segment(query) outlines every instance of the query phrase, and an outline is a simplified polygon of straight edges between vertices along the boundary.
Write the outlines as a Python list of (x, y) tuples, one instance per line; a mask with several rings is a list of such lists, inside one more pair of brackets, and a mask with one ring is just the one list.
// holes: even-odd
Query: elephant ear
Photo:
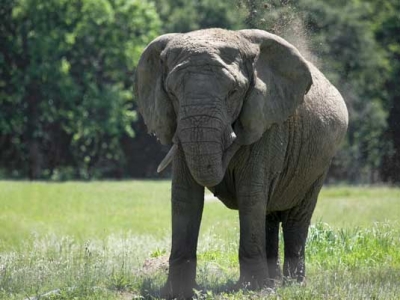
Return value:
[(239, 121), (235, 125), (235, 131), (238, 137), (238, 143), (243, 144), (250, 144), (260, 139), (264, 132), (274, 124), (282, 123), (286, 120), (294, 113), (296, 109), (304, 100), (304, 96), (308, 91), (312, 84), (312, 80), (311, 73), (306, 61), (295, 47), (283, 39), (273, 34), (260, 30), (242, 30), (238, 32), (259, 49), (258, 53), (253, 64), (253, 83), (248, 92), (243, 104), (242, 110), (239, 116)]
[(176, 129), (176, 115), (173, 106), (164, 89), (163, 80), (163, 68), (160, 57), (161, 53), (167, 45), (177, 34), (166, 34), (157, 38), (146, 47), (140, 58), (135, 75), (135, 91), (139, 111), (143, 117), (144, 121), (147, 126), (149, 133), (154, 133), (158, 138), (162, 144), (166, 145), (171, 143)]

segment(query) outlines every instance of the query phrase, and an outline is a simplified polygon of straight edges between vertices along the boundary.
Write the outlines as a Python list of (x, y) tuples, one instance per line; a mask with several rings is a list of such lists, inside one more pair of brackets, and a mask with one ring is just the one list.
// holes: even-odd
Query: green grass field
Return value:
[[(0, 181), (0, 299), (157, 299), (160, 287), (166, 279), (166, 265), (170, 244), (170, 183), (166, 181), (155, 182), (151, 181), (40, 183)], [(258, 292), (242, 291), (234, 293), (228, 290), (238, 277), (238, 212), (229, 210), (218, 202), (206, 202), (198, 250), (198, 282), (203, 289), (197, 297), (206, 299), (400, 299), (400, 189), (359, 187), (325, 187), (322, 192), (315, 212), (307, 246), (307, 286), (292, 285)]]

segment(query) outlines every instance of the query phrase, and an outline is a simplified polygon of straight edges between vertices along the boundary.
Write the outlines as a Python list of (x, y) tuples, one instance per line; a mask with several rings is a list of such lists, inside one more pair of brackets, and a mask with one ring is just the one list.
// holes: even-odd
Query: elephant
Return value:
[[(203, 211), (205, 187), (231, 209), (238, 210), (240, 228), (239, 253), (240, 272), (238, 286), (256, 289), (273, 286), (275, 281), (286, 277), (302, 283), (305, 278), (305, 244), (312, 215), (329, 166), (347, 131), (348, 113), (344, 100), (338, 91), (313, 64), (306, 60), (294, 46), (279, 36), (262, 30), (248, 29), (234, 31), (215, 28), (182, 33), (164, 34), (152, 41), (143, 51), (137, 66), (134, 85), (138, 108), (150, 133), (154, 133), (163, 145), (171, 145), (171, 149), (158, 168), (159, 173), (172, 161), (171, 209), (172, 213), (172, 240), (167, 281), (161, 292), (165, 298), (189, 298), (196, 287), (196, 255), (199, 231)], [(284, 250), (283, 277), (278, 256), (278, 241), (280, 224), (283, 232)]]

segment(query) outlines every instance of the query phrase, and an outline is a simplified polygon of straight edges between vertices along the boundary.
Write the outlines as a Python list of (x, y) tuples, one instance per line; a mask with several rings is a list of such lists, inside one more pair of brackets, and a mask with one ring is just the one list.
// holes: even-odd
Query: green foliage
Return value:
[(52, 178), (62, 167), (73, 166), (79, 178), (87, 178), (112, 171), (123, 164), (124, 156), (121, 150), (120, 140), (123, 135), (134, 136), (131, 125), (136, 119), (136, 114), (133, 109), (132, 78), (136, 63), (144, 46), (158, 34), (160, 23), (154, 7), (145, 1), (101, 0), (52, 0), (48, 1), (30, 0), (13, 1), (8, 0), (0, 11), (2, 22), (1, 38), (4, 43), (0, 56), (0, 86), (6, 87), (1, 92), (0, 127), (0, 135), (3, 150), (2, 162), (13, 175), (22, 176), (28, 175), (32, 178)]
[(400, 30), (400, 20), (399, 16), (400, 8), (400, 2), (393, 0), (387, 0), (382, 3), (374, 1), (367, 1), (370, 8), (370, 15), (372, 20), (372, 31), (384, 52), (386, 70), (380, 74), (384, 81), (384, 89), (381, 93), (385, 108), (388, 112), (388, 127), (385, 133), (385, 138), (392, 141), (393, 151), (386, 151), (384, 164), (382, 170), (383, 180), (400, 183), (400, 124), (399, 120), (400, 112), (400, 92), (398, 85), (400, 74), (400, 38), (398, 33)]
[(239, 29), (243, 27), (241, 11), (236, 9), (235, 5), (232, 5), (232, 1), (226, 0), (217, 1), (209, 0), (201, 0), (197, 1), (191, 0), (161, 0), (156, 2), (157, 9), (162, 20), (164, 32), (186, 32), (199, 29), (218, 27), (229, 29)]

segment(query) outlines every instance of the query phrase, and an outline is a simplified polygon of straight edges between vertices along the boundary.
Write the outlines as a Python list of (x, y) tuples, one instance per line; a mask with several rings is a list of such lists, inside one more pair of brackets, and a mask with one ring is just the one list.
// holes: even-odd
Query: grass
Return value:
[[(2, 181), (0, 187), (0, 299), (97, 299), (153, 299), (159, 297), (159, 289), (166, 277), (166, 262), (170, 245), (170, 183), (166, 181), (155, 181), (38, 183)], [(329, 299), (397, 299), (400, 294), (400, 233), (398, 218), (400, 211), (400, 189), (381, 187), (377, 188), (357, 187), (327, 187), (322, 191), (310, 230), (307, 248), (307, 286), (294, 285), (258, 292), (243, 291), (232, 293), (225, 291), (238, 277), (238, 223), (237, 212), (228, 210), (220, 202), (206, 202), (198, 250), (198, 282), (203, 289), (198, 298), (209, 299)]]

